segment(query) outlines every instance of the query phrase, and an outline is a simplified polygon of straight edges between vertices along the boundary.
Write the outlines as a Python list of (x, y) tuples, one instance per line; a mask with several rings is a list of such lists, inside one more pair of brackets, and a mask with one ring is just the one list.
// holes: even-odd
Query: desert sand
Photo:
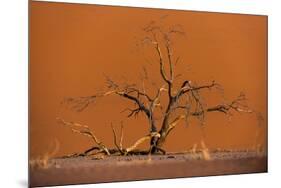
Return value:
[(210, 152), (211, 159), (205, 160), (200, 153), (172, 153), (164, 155), (155, 155), (147, 156), (143, 155), (125, 156), (112, 156), (103, 158), (91, 157), (63, 157), (50, 159), (47, 166), (43, 168), (32, 166), (30, 168), (30, 180), (29, 182), (31, 187), (40, 186), (62, 185), (69, 184), (83, 184), (90, 183), (113, 182), (121, 181), (144, 180), (153, 179), (176, 178), (201, 176), (218, 175), (237, 174), (250, 173), (267, 172), (267, 156), (264, 154), (258, 154), (255, 152), (235, 151), (237, 152), (220, 152)]

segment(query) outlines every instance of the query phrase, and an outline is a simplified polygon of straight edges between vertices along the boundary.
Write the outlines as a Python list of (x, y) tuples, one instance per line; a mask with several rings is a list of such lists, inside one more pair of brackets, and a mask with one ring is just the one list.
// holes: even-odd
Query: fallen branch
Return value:
[(128, 153), (134, 150), (138, 146), (147, 140), (149, 140), (153, 137), (157, 137), (160, 138), (160, 134), (157, 132), (152, 132), (152, 133), (143, 137), (139, 139), (130, 147), (126, 149), (126, 153)]
[(72, 132), (87, 136), (91, 138), (97, 144), (99, 149), (104, 152), (106, 153), (104, 154), (110, 155), (110, 153), (107, 147), (100, 141), (97, 138), (87, 125), (84, 125), (72, 122), (68, 122), (60, 118), (57, 118), (58, 123), (62, 124), (63, 125), (67, 126), (71, 128)]

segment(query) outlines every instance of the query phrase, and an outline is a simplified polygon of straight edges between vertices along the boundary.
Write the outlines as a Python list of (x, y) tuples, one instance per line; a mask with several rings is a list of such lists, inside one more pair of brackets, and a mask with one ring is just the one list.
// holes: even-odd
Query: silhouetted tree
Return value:
[[(252, 111), (247, 107), (245, 95), (242, 93), (236, 98), (228, 103), (223, 103), (213, 106), (209, 106), (203, 102), (203, 97), (201, 94), (204, 90), (208, 91), (214, 89), (219, 92), (222, 88), (215, 80), (203, 85), (196, 85), (193, 81), (187, 80), (180, 80), (180, 76), (176, 75), (174, 67), (179, 62), (179, 57), (174, 57), (172, 46), (173, 38), (177, 36), (184, 36), (185, 33), (180, 25), (176, 25), (165, 29), (159, 26), (154, 22), (150, 22), (143, 30), (146, 36), (141, 40), (141, 44), (145, 44), (149, 45), (154, 49), (157, 59), (157, 63), (159, 67), (159, 73), (163, 84), (159, 87), (155, 86), (154, 91), (154, 95), (148, 94), (144, 88), (137, 87), (137, 84), (120, 83), (116, 82), (108, 76), (106, 76), (107, 89), (90, 96), (73, 98), (68, 98), (64, 101), (77, 111), (82, 111), (101, 97), (106, 97), (112, 95), (116, 95), (135, 104), (135, 108), (132, 109), (128, 108), (124, 110), (128, 112), (128, 117), (137, 117), (140, 113), (148, 119), (149, 133), (135, 142), (131, 147), (126, 148), (122, 148), (123, 132), (122, 130), (120, 144), (117, 143), (117, 139), (115, 131), (113, 127), (112, 128), (114, 135), (114, 143), (117, 149), (107, 149), (95, 136), (90, 130), (89, 127), (59, 119), (61, 123), (70, 126), (74, 132), (86, 135), (92, 138), (97, 145), (84, 153), (84, 154), (95, 149), (108, 155), (114, 153), (118, 153), (124, 155), (136, 152), (137, 146), (147, 140), (150, 140), (150, 146), (147, 151), (141, 153), (165, 153), (162, 147), (171, 131), (176, 127), (181, 120), (185, 120), (187, 124), (192, 117), (196, 118), (204, 125), (206, 113), (213, 113), (218, 112), (230, 116), (232, 111), (251, 113)], [(161, 115), (160, 121), (156, 121), (156, 108), (165, 109)], [(149, 80), (146, 69), (144, 69), (144, 79)], [(174, 81), (181, 82), (180, 87), (175, 86)], [(157, 129), (157, 123), (159, 123), (161, 129)]]

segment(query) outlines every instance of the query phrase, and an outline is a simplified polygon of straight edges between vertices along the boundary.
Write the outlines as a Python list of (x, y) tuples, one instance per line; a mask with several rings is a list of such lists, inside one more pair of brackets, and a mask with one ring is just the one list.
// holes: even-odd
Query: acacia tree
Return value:
[[(106, 97), (112, 95), (116, 95), (124, 99), (132, 102), (136, 107), (132, 109), (128, 108), (124, 110), (129, 112), (128, 117), (137, 117), (138, 113), (143, 115), (148, 119), (149, 134), (139, 139), (130, 147), (124, 149), (122, 146), (123, 134), (123, 124), (121, 134), (120, 142), (118, 145), (116, 133), (113, 127), (112, 128), (114, 135), (114, 143), (117, 149), (109, 149), (101, 142), (97, 138), (87, 126), (59, 119), (62, 124), (70, 126), (74, 132), (76, 132), (91, 137), (97, 145), (83, 153), (85, 154), (95, 149), (108, 155), (115, 153), (126, 154), (134, 153), (138, 145), (142, 143), (146, 140), (150, 140), (150, 147), (143, 153), (165, 153), (162, 147), (166, 140), (169, 134), (182, 119), (188, 123), (191, 118), (195, 116), (202, 124), (205, 120), (206, 113), (211, 113), (218, 112), (227, 115), (232, 115), (231, 112), (234, 111), (251, 113), (252, 111), (247, 107), (245, 95), (242, 93), (236, 98), (228, 103), (225, 102), (214, 106), (209, 106), (204, 102), (201, 93), (205, 90), (207, 92), (213, 89), (220, 91), (221, 86), (214, 80), (209, 83), (202, 85), (195, 84), (189, 80), (180, 79), (175, 73), (175, 65), (179, 62), (179, 57), (174, 57), (172, 41), (175, 36), (180, 36), (185, 34), (181, 27), (177, 25), (165, 29), (155, 24), (155, 22), (152, 22), (142, 29), (146, 35), (141, 41), (141, 43), (150, 45), (154, 51), (157, 59), (158, 69), (162, 82), (161, 87), (154, 86), (154, 94), (150, 94), (143, 88), (137, 87), (137, 84), (121, 84), (106, 76), (107, 87), (105, 91), (101, 91), (93, 95), (84, 97), (69, 98), (65, 99), (66, 104), (71, 104), (73, 109), (77, 111), (82, 111), (101, 97)], [(156, 121), (156, 108), (165, 109), (161, 115), (160, 121)], [(175, 82), (181, 82), (178, 87)]]

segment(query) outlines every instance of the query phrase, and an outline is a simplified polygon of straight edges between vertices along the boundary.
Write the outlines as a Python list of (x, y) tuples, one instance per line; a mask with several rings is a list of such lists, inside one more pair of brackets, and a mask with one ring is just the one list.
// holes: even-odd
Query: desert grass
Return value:
[(56, 138), (54, 141), (54, 145), (52, 147), (50, 151), (46, 152), (43, 154), (35, 158), (29, 160), (29, 162), (30, 168), (34, 168), (47, 169), (51, 166), (54, 165), (50, 160), (52, 158), (56, 155), (59, 150), (60, 146), (59, 142)]

